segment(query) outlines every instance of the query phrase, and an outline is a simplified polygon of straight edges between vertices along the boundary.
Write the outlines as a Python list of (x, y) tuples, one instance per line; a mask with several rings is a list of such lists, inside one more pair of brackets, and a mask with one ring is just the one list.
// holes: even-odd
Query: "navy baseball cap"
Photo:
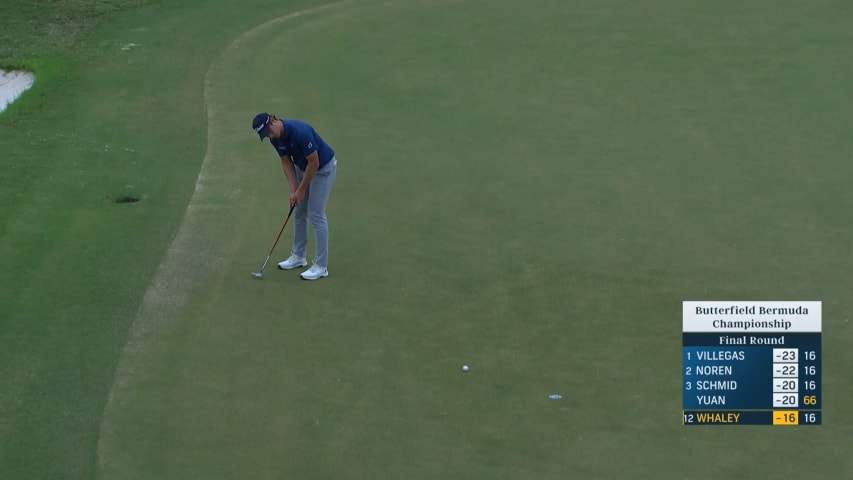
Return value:
[(269, 135), (271, 116), (267, 113), (259, 113), (254, 117), (252, 126), (254, 131), (259, 135), (261, 142)]

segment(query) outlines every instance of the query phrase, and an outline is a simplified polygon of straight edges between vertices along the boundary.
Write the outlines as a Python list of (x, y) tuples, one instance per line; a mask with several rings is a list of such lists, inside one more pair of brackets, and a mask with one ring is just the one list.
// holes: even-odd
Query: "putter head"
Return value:
[(252, 272), (253, 277), (257, 279), (262, 279), (263, 277), (263, 276), (262, 272)]

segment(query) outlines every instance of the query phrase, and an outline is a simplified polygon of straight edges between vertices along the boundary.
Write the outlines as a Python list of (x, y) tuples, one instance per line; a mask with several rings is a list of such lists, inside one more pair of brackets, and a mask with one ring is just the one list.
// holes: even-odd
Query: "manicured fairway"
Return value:
[[(0, 392), (0, 477), (437, 479), (556, 478), (842, 478), (853, 469), (849, 364), (853, 194), (849, 192), (853, 65), (850, 6), (835, 2), (730, 2), (698, 4), (668, 1), (360, 1), (279, 3), (210, 1), (178, 6), (158, 3), (116, 17), (86, 38), (94, 69), (62, 86), (81, 93), (62, 104), (78, 122), (40, 144), (0, 136), (27, 165), (49, 157), (46, 167), (27, 166), (2, 215), (2, 373), (8, 381)], [(681, 427), (681, 302), (685, 300), (822, 300), (824, 313), (823, 382), (824, 426), (810, 427)], [(248, 129), (252, 115), (262, 110), (311, 122), (337, 150), (338, 174), (328, 212), (332, 234), (331, 277), (312, 283), (268, 266), (262, 281), (252, 279), (287, 213), (285, 183), (273, 149)], [(65, 176), (50, 175), (64, 141), (74, 142)], [(4, 118), (19, 135), (39, 124), (24, 111)], [(102, 197), (129, 193), (142, 199), (136, 206), (118, 206)], [(288, 256), (290, 230), (279, 244), (276, 260)], [(44, 114), (61, 114), (31, 99)], [(67, 197), (71, 212), (57, 210)]]

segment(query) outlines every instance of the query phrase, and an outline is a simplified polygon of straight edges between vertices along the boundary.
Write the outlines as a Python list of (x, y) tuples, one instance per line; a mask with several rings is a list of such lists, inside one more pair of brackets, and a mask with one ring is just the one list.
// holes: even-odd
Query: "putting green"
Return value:
[[(849, 145), (840, 127), (776, 102), (773, 92), (799, 87), (821, 105), (839, 86), (792, 74), (802, 67), (829, 68), (807, 53), (753, 53), (732, 47), (703, 56), (724, 24), (731, 44), (761, 45), (762, 33), (752, 30), (755, 11), (703, 15), (701, 8), (655, 3), (667, 17), (599, 2), (439, 2), (343, 2), (314, 7), (254, 27), (227, 44), (205, 78), (204, 100), (208, 119), (207, 152), (185, 220), (145, 297), (122, 355), (101, 425), (97, 461), (100, 478), (679, 478), (839, 476), (851, 463), (839, 458), (851, 428), (839, 422), (813, 429), (684, 429), (680, 424), (680, 301), (688, 299), (824, 298), (830, 310), (845, 298), (845, 277), (828, 254), (849, 232), (849, 221), (828, 206), (851, 201), (840, 180), (827, 179), (801, 166), (805, 151), (826, 168), (847, 169), (837, 154), (796, 129)], [(311, 122), (336, 149), (340, 167), (329, 208), (332, 248), (329, 279), (300, 282), (297, 273), (268, 269), (262, 281), (252, 279), (285, 215), (287, 194), (274, 151), (248, 129), (251, 117), (260, 110)], [(748, 65), (766, 54), (773, 74), (753, 76)], [(762, 20), (768, 32), (798, 16), (794, 11)], [(827, 371), (826, 384), (847, 392), (837, 372)], [(810, 185), (826, 197), (812, 199), (795, 186)], [(850, 414), (842, 402), (827, 397), (826, 408)], [(809, 285), (781, 276), (792, 270), (803, 272)], [(276, 257), (285, 258), (290, 236), (283, 236)], [(813, 237), (812, 228), (839, 225)], [(824, 112), (831, 118), (844, 116), (840, 108)]]

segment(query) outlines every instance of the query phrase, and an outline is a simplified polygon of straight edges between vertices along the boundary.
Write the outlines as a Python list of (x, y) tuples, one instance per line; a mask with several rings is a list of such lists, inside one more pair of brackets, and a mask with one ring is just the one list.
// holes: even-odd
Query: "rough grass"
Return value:
[(157, 0), (57, 0), (53, 1), (37, 0), (4, 0), (0, 34), (0, 65), (5, 67), (22, 65), (24, 60), (50, 53), (56, 50), (73, 48), (79, 39), (99, 23), (108, 18), (113, 14), (155, 2)]

